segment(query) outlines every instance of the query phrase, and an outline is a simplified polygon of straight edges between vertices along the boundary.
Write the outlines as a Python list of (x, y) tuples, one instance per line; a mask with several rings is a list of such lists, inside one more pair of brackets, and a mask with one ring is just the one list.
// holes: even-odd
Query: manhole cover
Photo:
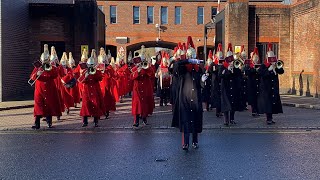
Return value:
[(157, 162), (165, 162), (169, 159), (161, 158), (159, 158), (154, 160)]

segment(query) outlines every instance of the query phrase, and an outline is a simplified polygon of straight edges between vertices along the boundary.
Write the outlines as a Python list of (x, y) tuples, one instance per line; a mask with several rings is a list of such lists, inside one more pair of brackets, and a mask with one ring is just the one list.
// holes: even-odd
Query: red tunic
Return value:
[[(83, 85), (84, 84), (77, 81), (77, 85), (79, 90), (79, 96), (81, 100), (82, 97)], [(78, 65), (74, 70), (74, 74), (76, 74), (78, 76), (77, 79), (80, 77), (80, 74), (82, 70), (81, 69), (79, 63)]]
[(122, 67), (121, 67), (118, 65), (117, 64), (115, 70), (116, 72), (118, 77), (116, 81), (117, 83), (118, 92), (119, 96), (123, 96), (125, 93), (125, 85), (124, 87), (125, 83), (123, 82), (124, 80), (124, 75)]
[(61, 83), (61, 79), (59, 75), (59, 72), (58, 67), (56, 70), (58, 75), (54, 80), (56, 87), (58, 95), (58, 99), (59, 103), (60, 111), (63, 112), (65, 111), (65, 107), (62, 97), (61, 92), (60, 90), (62, 85)]
[(83, 82), (82, 102), (82, 106), (80, 112), (80, 116), (88, 116), (99, 117), (105, 114), (104, 113), (105, 108), (103, 102), (103, 98), (99, 83), (102, 79), (102, 74), (98, 69), (94, 75), (89, 75)]
[[(77, 81), (74, 87), (66, 89), (68, 90), (68, 91), (71, 95), (73, 97), (74, 103), (80, 103), (80, 94), (79, 85), (78, 87), (79, 82)], [(78, 79), (80, 75), (80, 74), (79, 70), (77, 73), (76, 68), (73, 69), (73, 74), (74, 78)]]
[[(36, 82), (35, 84), (34, 101), (34, 116), (41, 116), (45, 117), (48, 116), (61, 116), (61, 111), (59, 103), (58, 92), (54, 81), (57, 77), (58, 76), (57, 69), (53, 66), (51, 71), (45, 71)], [(36, 74), (38, 70), (36, 67), (32, 72), (30, 77), (31, 77), (34, 81), (37, 76)]]
[(103, 76), (103, 80), (101, 81), (100, 82), (101, 92), (102, 92), (105, 109), (104, 112), (115, 111), (116, 109), (116, 101), (114, 96), (113, 95), (112, 86), (113, 88), (112, 83), (113, 83), (112, 78), (115, 72), (111, 66), (107, 66), (104, 72)]
[[(116, 68), (113, 68), (115, 72), (111, 80), (112, 81), (111, 86), (111, 90), (112, 88), (113, 95), (117, 103), (118, 102), (120, 101), (120, 97), (119, 99), (120, 96), (119, 93), (118, 82), (117, 82), (119, 78), (118, 74), (116, 72)], [(112, 67), (111, 64), (110, 66)]]
[(67, 67), (67, 68), (62, 67), (64, 66), (59, 66), (58, 68), (58, 72), (61, 79), (60, 83), (60, 87), (59, 88), (63, 102), (64, 105), (67, 109), (74, 106), (74, 100), (72, 96), (69, 92), (69, 88), (67, 88), (62, 84), (67, 83), (73, 78), (73, 73), (71, 68)]
[(149, 68), (151, 72), (149, 73), (151, 73), (151, 77), (150, 77), (148, 82), (149, 84), (148, 83), (149, 88), (147, 89), (148, 97), (149, 110), (148, 111), (149, 113), (147, 114), (152, 114), (155, 107), (154, 94), (154, 89), (155, 75), (156, 69), (155, 71), (155, 66), (153, 65), (152, 64), (150, 68)]
[(142, 117), (146, 117), (149, 113), (150, 109), (150, 104), (148, 101), (148, 95), (150, 90), (150, 86), (149, 81), (150, 83), (150, 78), (153, 74), (152, 75), (152, 71), (149, 67), (149, 69), (142, 69), (139, 74), (137, 70), (131, 74), (131, 78), (133, 81), (133, 87), (132, 106), (132, 114), (134, 115), (138, 115), (139, 113)]

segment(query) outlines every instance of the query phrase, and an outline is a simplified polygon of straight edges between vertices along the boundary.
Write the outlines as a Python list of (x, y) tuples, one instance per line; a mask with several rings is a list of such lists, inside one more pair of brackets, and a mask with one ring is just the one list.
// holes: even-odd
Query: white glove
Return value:
[(229, 69), (233, 74), (233, 68), (234, 68), (232, 64), (231, 63), (228, 67), (228, 71)]
[(44, 72), (40, 70), (38, 71), (37, 72), (37, 76), (39, 76)]
[(208, 77), (207, 74), (203, 74), (201, 78), (202, 82), (205, 82), (206, 81)]
[(225, 74), (225, 70), (224, 71), (223, 69), (222, 74)]
[(140, 72), (142, 68), (140, 66), (138, 69), (138, 72)]
[(274, 66), (271, 64), (268, 69), (269, 71), (273, 71), (274, 70)]
[(89, 74), (87, 71), (85, 74), (85, 78), (86, 78), (90, 75)]
[(192, 59), (188, 59), (188, 62), (192, 64), (199, 64), (204, 60)]

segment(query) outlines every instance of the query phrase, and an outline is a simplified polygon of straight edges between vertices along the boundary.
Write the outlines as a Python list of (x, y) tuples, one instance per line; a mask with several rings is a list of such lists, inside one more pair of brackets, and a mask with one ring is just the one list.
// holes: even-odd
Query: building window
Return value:
[(112, 24), (116, 24), (117, 22), (117, 7), (115, 6), (110, 6), (110, 23)]
[(181, 7), (175, 7), (175, 24), (181, 24)]
[(103, 12), (104, 12), (104, 8), (103, 10), (104, 6), (100, 5), (97, 7)]
[(197, 24), (204, 24), (204, 7), (198, 7), (197, 16)]
[(212, 7), (211, 10), (211, 19), (214, 19), (217, 13), (217, 8), (216, 7)]
[(161, 24), (168, 24), (168, 7), (161, 7)]
[(139, 24), (140, 22), (140, 8), (138, 6), (134, 6), (133, 9), (133, 23), (135, 24)]
[[(260, 63), (263, 63), (264, 61), (267, 57), (268, 43), (257, 43), (257, 45), (259, 53)], [(275, 56), (279, 58), (279, 44), (275, 42), (276, 43), (272, 43), (271, 41), (272, 47), (272, 49), (275, 55)]]
[(152, 6), (148, 6), (147, 9), (147, 24), (153, 24), (154, 22), (154, 7)]

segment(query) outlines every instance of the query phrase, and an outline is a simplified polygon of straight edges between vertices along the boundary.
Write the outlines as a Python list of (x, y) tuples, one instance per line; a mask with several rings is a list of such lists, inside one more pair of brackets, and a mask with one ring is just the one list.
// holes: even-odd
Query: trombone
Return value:
[(31, 86), (33, 86), (35, 83), (40, 77), (43, 73), (45, 71), (51, 71), (52, 69), (52, 65), (48, 64), (43, 64), (42, 66), (38, 68), (38, 71), (34, 74), (38, 74), (38, 72), (42, 72), (33, 80), (31, 77), (28, 81), (28, 84)]

